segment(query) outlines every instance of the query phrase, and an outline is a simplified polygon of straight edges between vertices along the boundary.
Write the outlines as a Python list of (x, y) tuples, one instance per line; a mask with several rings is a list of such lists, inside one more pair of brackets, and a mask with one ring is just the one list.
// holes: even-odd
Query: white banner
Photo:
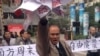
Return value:
[[(26, 45), (12, 46), (6, 46), (0, 47), (0, 56), (39, 56), (37, 52), (36, 51), (36, 44), (31, 44), (33, 45)], [(100, 42), (100, 38), (94, 38), (92, 39), (86, 39), (80, 40), (66, 41), (66, 42), (71, 48), (72, 52), (77, 52), (91, 50), (95, 50), (100, 49), (100, 44), (99, 46)]]
[(14, 46), (6, 46), (0, 47), (0, 56), (39, 56), (36, 51), (36, 45), (34, 44), (32, 45), (26, 45)]
[(35, 1), (37, 0), (23, 0), (22, 3), (15, 11), (19, 9), (25, 9), (30, 11), (34, 11), (40, 7), (42, 5), (39, 3)]
[(44, 6), (46, 6), (50, 8), (51, 10), (52, 8), (52, 0), (35, 0)]
[[(40, 16), (41, 19), (42, 17), (46, 16), (50, 10), (51, 11), (52, 9), (55, 10), (57, 7), (60, 7), (63, 4), (64, 1), (67, 4), (69, 1), (65, 1), (65, 0), (23, 0), (22, 3), (15, 11), (17, 11), (18, 9), (25, 9), (26, 10), (32, 11), (33, 13), (35, 10), (37, 13)], [(57, 10), (57, 12), (55, 11), (58, 15), (59, 13), (57, 13), (58, 11), (61, 11), (61, 9)], [(62, 12), (60, 12), (61, 14), (64, 14)], [(70, 0), (71, 1), (71, 0)]]
[(88, 50), (95, 50), (100, 49), (100, 38), (92, 38), (94, 39), (89, 39), (77, 40), (70, 41), (66, 41), (67, 44), (68, 42), (68, 44), (71, 48), (72, 52), (87, 51)]
[(41, 18), (45, 16), (49, 13), (50, 9), (46, 6), (40, 6), (42, 7), (38, 8), (37, 13), (40, 17)]

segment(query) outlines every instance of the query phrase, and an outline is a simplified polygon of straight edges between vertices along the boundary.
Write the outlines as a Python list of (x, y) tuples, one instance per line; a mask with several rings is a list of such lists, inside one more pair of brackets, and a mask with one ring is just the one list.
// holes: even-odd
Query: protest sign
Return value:
[(0, 47), (0, 56), (39, 56), (36, 51), (36, 45), (34, 44), (32, 45), (25, 45), (13, 46), (6, 46)]
[(100, 42), (100, 38), (94, 38), (92, 39), (87, 39), (79, 40), (67, 41), (66, 42), (71, 48), (72, 51), (75, 52), (83, 51), (92, 50), (100, 49), (100, 44), (99, 46)]
[(40, 6), (42, 7), (38, 8), (37, 13), (40, 17), (41, 18), (47, 15), (50, 10), (47, 6)]
[(42, 5), (39, 3), (35, 1), (37, 0), (23, 0), (22, 3), (15, 11), (19, 9), (23, 9), (31, 11), (34, 11), (40, 7)]
[(52, 9), (52, 0), (35, 0), (41, 4), (41, 5), (46, 6), (50, 9)]
[[(25, 45), (11, 46), (6, 46), (0, 47), (0, 56), (39, 56), (36, 50), (36, 44), (32, 44), (30, 45)], [(66, 45), (67, 43), (71, 48), (72, 52), (77, 52), (91, 50), (95, 50), (100, 49), (100, 44), (99, 46), (100, 40), (100, 38), (95, 38), (91, 39), (87, 39), (79, 40), (74, 40), (70, 41), (72, 40), (66, 41)]]
[(52, 7), (55, 8), (61, 6), (61, 1), (59, 0), (52, 0)]
[[(53, 9), (54, 12), (57, 14), (61, 13), (60, 14), (64, 14), (61, 12), (62, 11), (61, 8), (58, 9), (58, 7), (60, 7), (63, 4), (63, 2), (67, 4), (69, 1), (65, 1), (65, 0), (23, 0), (21, 5), (15, 11), (17, 11), (18, 9), (25, 9), (25, 10), (28, 10), (34, 12), (34, 11), (37, 11), (37, 13), (36, 14), (38, 14), (40, 16), (40, 18), (44, 17), (45, 16), (48, 14), (49, 11), (51, 11)], [(56, 12), (59, 12), (59, 13)], [(35, 6), (33, 7), (33, 6)], [(58, 10), (57, 9), (58, 9)], [(56, 10), (57, 10), (57, 11)], [(42, 12), (42, 13), (41, 13)]]

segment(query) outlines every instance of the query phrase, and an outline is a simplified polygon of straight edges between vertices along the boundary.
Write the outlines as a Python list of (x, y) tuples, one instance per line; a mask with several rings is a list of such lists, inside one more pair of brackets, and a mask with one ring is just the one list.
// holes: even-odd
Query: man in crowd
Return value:
[(16, 39), (12, 38), (11, 36), (11, 32), (7, 31), (5, 31), (4, 34), (2, 42), (3, 47), (4, 46), (11, 46), (16, 45)]
[(61, 41), (60, 38), (60, 28), (56, 25), (50, 25), (48, 28), (48, 23), (46, 19), (44, 18), (42, 18), (39, 23), (38, 28), (38, 34), (36, 35), (38, 35), (36, 44), (37, 48), (37, 51), (40, 56), (73, 56), (73, 54), (70, 49), (69, 46), (64, 42), (66, 41)]
[(33, 44), (33, 41), (31, 39), (31, 33), (29, 31), (21, 30), (20, 34), (21, 36), (22, 37), (18, 37), (17, 40), (17, 45), (22, 45)]
[[(88, 39), (91, 39), (99, 37), (98, 33), (97, 35), (96, 27), (92, 26), (90, 26), (89, 31)], [(88, 50), (87, 56), (99, 56), (99, 50), (90, 50), (89, 52)]]

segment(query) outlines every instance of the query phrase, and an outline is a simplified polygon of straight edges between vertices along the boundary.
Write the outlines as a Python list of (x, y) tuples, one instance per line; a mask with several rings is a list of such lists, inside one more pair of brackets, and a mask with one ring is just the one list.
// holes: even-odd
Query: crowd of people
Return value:
[(9, 31), (5, 31), (2, 39), (1, 40), (0, 45), (3, 46), (8, 46), (21, 45), (33, 44), (35, 42), (32, 41), (30, 32), (23, 30), (20, 31), (20, 36), (19, 38), (16, 32), (14, 33), (13, 33)]
[[(36, 35), (37, 35), (36, 38), (36, 47), (37, 53), (41, 56), (74, 56), (74, 54), (72, 52), (70, 47), (65, 42), (65, 40), (60, 40), (60, 27), (54, 24), (50, 25), (49, 25), (47, 20), (45, 19), (47, 18), (42, 18), (44, 19), (41, 19), (38, 25), (38, 27)], [(31, 37), (32, 37), (30, 32), (29, 31), (21, 30), (20, 33), (20, 37), (18, 37), (17, 33), (12, 33), (8, 31), (5, 31), (2, 39), (0, 38), (1, 41), (0, 42), (0, 46), (7, 46), (22, 45), (26, 45), (33, 44), (35, 43)], [(89, 29), (89, 33), (87, 37), (85, 38), (88, 39), (96, 38), (100, 37), (100, 32), (99, 28), (98, 31), (95, 26), (90, 26)], [(90, 50), (88, 51), (86, 56), (99, 56), (100, 54), (100, 50)]]

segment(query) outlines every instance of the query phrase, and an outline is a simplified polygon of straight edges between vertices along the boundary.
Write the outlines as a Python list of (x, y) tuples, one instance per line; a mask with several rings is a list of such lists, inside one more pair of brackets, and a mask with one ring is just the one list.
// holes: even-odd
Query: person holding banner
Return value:
[(37, 33), (38, 31), (37, 36), (38, 34), (37, 38), (36, 47), (37, 51), (40, 56), (74, 56), (70, 48), (64, 41), (60, 40), (60, 28), (56, 25), (52, 25), (48, 26), (48, 22), (45, 17), (41, 19), (40, 20), (38, 27), (38, 29)]
[[(90, 25), (89, 32), (88, 39), (91, 39), (99, 37), (99, 35), (97, 35), (96, 28), (97, 27), (91, 26)], [(87, 52), (87, 56), (99, 56), (100, 54), (99, 55), (100, 50), (91, 50)]]

